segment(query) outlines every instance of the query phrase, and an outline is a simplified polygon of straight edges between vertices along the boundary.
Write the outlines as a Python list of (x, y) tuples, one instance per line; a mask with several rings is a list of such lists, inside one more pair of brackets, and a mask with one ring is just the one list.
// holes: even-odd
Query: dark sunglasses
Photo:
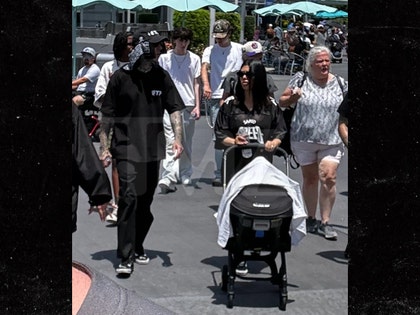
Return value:
[(237, 73), (238, 77), (243, 77), (244, 75), (249, 78), (253, 77), (254, 75), (253, 73), (248, 71), (249, 72), (238, 71)]
[(127, 43), (128, 46), (134, 46), (134, 43)]

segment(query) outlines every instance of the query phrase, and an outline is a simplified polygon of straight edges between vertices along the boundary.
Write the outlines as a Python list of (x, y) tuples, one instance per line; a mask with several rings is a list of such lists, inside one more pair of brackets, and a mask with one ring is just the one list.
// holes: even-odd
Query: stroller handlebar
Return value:
[[(264, 144), (256, 143), (248, 143), (250, 144), (242, 145), (235, 145), (231, 146), (224, 150), (223, 159), (226, 159), (226, 157), (230, 151), (238, 149), (245, 149), (250, 148), (261, 149), (265, 149), (265, 148)], [(273, 154), (275, 154), (286, 159), (290, 158), (289, 157), (287, 152), (283, 149), (279, 147), (277, 147)]]
[[(250, 144), (242, 145), (235, 145), (231, 146), (224, 150), (223, 157), (223, 181), (222, 185), (225, 190), (228, 181), (227, 172), (227, 167), (228, 157), (230, 152), (234, 153), (235, 150), (251, 149), (258, 150), (265, 150), (265, 148), (264, 144), (256, 143), (248, 143)], [(277, 147), (275, 151), (271, 152), (266, 152), (268, 153), (272, 153), (272, 154), (284, 159), (285, 160), (286, 174), (288, 176), (290, 175), (290, 171), (289, 167), (290, 163), (290, 158), (288, 153), (283, 149), (279, 147)]]

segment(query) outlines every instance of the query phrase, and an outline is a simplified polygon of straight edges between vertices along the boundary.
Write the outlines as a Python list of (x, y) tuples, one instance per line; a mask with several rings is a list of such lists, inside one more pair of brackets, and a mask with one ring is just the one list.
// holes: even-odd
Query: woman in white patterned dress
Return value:
[[(339, 116), (337, 110), (343, 99), (343, 95), (347, 92), (348, 84), (344, 79), (330, 73), (331, 52), (326, 46), (316, 46), (309, 51), (305, 66), (306, 73), (299, 72), (293, 76), (279, 100), (280, 106), (285, 107), (296, 105), (290, 129), (291, 149), (302, 169), (303, 181), (302, 193), (308, 213), (307, 226), (307, 231), (313, 233), (319, 232), (329, 239), (337, 240), (337, 232), (328, 224), (336, 196), (336, 175), (339, 164), (344, 152), (344, 146), (338, 133), (338, 122)], [(321, 222), (316, 221), (316, 213), (318, 202), (319, 203)]]

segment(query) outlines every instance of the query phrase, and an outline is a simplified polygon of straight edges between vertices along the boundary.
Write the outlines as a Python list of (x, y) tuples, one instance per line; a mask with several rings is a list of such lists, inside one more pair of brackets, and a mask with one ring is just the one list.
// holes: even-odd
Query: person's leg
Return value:
[(112, 164), (112, 182), (114, 197), (114, 201), (116, 205), (118, 205), (119, 195), (119, 177), (115, 159), (113, 159)]
[(135, 232), (137, 201), (136, 181), (137, 171), (133, 163), (125, 160), (121, 161), (117, 161), (117, 167), (120, 180), (120, 197), (118, 206), (119, 208), (117, 225), (118, 233), (117, 231), (118, 240), (117, 257), (121, 259), (123, 262), (129, 260), (134, 256)]
[(337, 239), (338, 234), (329, 223), (329, 222), (336, 196), (336, 178), (338, 166), (344, 151), (344, 145), (340, 144), (341, 145), (329, 146), (324, 146), (318, 153), (318, 159), (320, 160), (319, 167), (319, 175), (321, 186), (319, 194), (319, 202), (321, 217), (321, 224), (319, 227), (319, 232), (324, 235), (328, 239)]
[(331, 161), (325, 160), (320, 161), (319, 168), (319, 177), (321, 185), (319, 195), (319, 201), (321, 216), (321, 223), (323, 224), (328, 223), (336, 197), (336, 176), (338, 165), (338, 163)]
[(297, 161), (301, 166), (303, 180), (302, 187), (302, 194), (308, 215), (306, 222), (307, 233), (317, 233), (318, 223), (316, 219), (316, 212), (318, 201), (318, 187), (319, 179), (317, 157), (318, 146), (314, 144), (310, 143), (291, 141), (291, 149)]
[[(214, 173), (215, 175), (215, 180), (213, 181), (213, 185), (216, 186), (220, 186), (222, 185), (221, 180), (221, 172), (223, 156), (223, 150), (215, 149), (215, 159), (216, 169)], [(220, 107), (219, 102), (220, 104), (220, 99), (212, 99), (211, 102), (211, 116), (213, 127), (217, 117)], [(213, 133), (213, 141), (215, 141), (215, 136)]]
[(135, 245), (136, 253), (140, 255), (144, 254), (144, 249), (143, 244), (152, 224), (154, 218), (151, 212), (151, 207), (155, 190), (157, 186), (159, 173), (159, 161), (153, 161), (155, 162), (141, 163), (138, 164), (138, 170), (141, 180), (137, 181), (137, 190), (138, 194), (137, 199), (136, 220), (136, 228)]
[(112, 169), (111, 174), (112, 184), (114, 199), (113, 203), (109, 203), (108, 210), (109, 214), (105, 217), (107, 222), (112, 224), (116, 224), (118, 215), (118, 211), (119, 189), (119, 177), (115, 159), (112, 159), (112, 163), (111, 165)]
[(316, 212), (318, 201), (318, 184), (319, 180), (318, 169), (318, 163), (312, 163), (312, 164), (301, 166), (303, 179), (302, 190), (302, 195), (305, 202), (306, 207), (309, 217), (314, 218), (316, 217)]
[(280, 66), (279, 72), (282, 74), (285, 74), (286, 68), (286, 66), (289, 61), (289, 59), (287, 58), (283, 58), (285, 59), (281, 59), (280, 63), (279, 67)]
[(179, 160), (179, 171), (180, 177), (184, 185), (185, 184), (190, 184), (190, 179), (192, 175), (193, 171), (192, 166), (192, 141), (195, 130), (195, 120), (191, 118), (190, 112), (186, 109), (183, 113), (184, 125), (184, 137), (183, 142), (184, 150)]
[(170, 121), (170, 117), (169, 113), (165, 110), (163, 119), (164, 127), (164, 131), (166, 142), (166, 154), (165, 158), (162, 162), (162, 169), (163, 169), (159, 183), (163, 193), (172, 192), (177, 188), (173, 185), (178, 182), (179, 172), (179, 160), (174, 160), (175, 152), (173, 152), (173, 145), (175, 138), (172, 126)]

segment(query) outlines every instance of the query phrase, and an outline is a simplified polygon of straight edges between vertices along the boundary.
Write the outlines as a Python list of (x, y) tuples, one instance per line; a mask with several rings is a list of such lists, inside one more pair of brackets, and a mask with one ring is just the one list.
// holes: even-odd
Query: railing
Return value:
[(150, 24), (146, 23), (119, 23), (107, 22), (104, 27), (100, 28), (90, 27), (76, 28), (76, 37), (99, 38), (106, 38), (108, 34), (114, 35), (122, 31), (126, 31), (128, 29), (133, 32), (140, 31), (143, 33), (147, 33), (149, 31), (154, 30), (158, 31), (161, 35), (165, 36), (169, 36), (168, 25), (167, 23)]

